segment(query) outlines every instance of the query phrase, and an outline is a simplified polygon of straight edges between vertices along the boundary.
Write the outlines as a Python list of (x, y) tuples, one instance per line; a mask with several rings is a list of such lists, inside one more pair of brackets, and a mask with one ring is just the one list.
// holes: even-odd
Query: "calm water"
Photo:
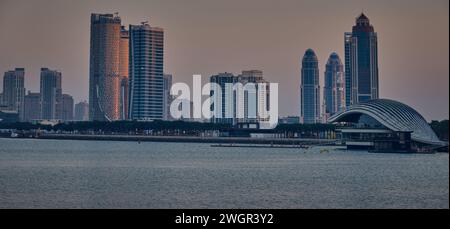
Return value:
[(310, 150), (298, 149), (231, 148), (211, 148), (209, 144), (179, 143), (155, 143), (75, 141), (0, 139), (0, 208), (449, 208), (449, 154), (424, 155), (390, 154), (378, 154), (330, 149), (330, 153), (320, 153), (320, 148)]

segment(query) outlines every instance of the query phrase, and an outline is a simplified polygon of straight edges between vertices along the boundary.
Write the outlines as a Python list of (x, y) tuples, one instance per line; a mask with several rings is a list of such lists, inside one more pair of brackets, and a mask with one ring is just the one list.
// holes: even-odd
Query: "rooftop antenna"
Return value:
[(141, 22), (142, 25), (144, 25), (148, 24), (148, 20), (146, 21)]

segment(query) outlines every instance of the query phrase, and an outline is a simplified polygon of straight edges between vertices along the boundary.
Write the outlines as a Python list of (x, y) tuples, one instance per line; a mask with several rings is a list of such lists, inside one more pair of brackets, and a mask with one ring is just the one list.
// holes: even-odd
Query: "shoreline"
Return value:
[[(218, 148), (287, 148), (308, 149), (317, 146), (344, 146), (339, 144), (337, 139), (310, 139), (288, 138), (261, 138), (239, 137), (207, 137), (185, 136), (159, 136), (137, 135), (97, 135), (75, 134), (40, 134), (42, 135), (31, 137), (10, 137), (0, 136), (0, 138), (9, 139), (25, 139), (48, 140), (62, 140), (101, 141), (112, 141), (135, 142), (157, 142), (180, 143), (209, 143), (211, 147)], [(368, 150), (369, 153), (406, 154), (421, 154), (448, 153), (448, 151), (434, 152), (420, 152), (386, 151)]]
[[(219, 144), (223, 143), (238, 144), (252, 144), (275, 145), (291, 145), (295, 146), (302, 145), (336, 145), (336, 139), (309, 139), (287, 138), (259, 138), (237, 137), (206, 137), (184, 136), (155, 136), (133, 135), (93, 135), (71, 134), (43, 134), (35, 138), (18, 137), (18, 139), (41, 139), (64, 140), (79, 140), (102, 141), (125, 141), (148, 142), (181, 142), (204, 143), (208, 143)], [(11, 139), (17, 139), (17, 138), (8, 137)]]

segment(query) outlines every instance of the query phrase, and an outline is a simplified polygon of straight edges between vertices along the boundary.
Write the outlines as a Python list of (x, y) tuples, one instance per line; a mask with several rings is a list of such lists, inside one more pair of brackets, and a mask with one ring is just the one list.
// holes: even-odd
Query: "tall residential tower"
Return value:
[(140, 25), (130, 25), (129, 29), (130, 43), (129, 81), (129, 119), (136, 120), (149, 120), (163, 119), (164, 108), (163, 99), (163, 76), (164, 32), (162, 28), (152, 27), (145, 22)]
[(268, 111), (270, 97), (269, 82), (263, 78), (263, 72), (259, 70), (246, 70), (236, 77), (231, 73), (220, 73), (210, 77), (210, 83), (213, 83), (210, 94), (214, 98), (211, 105), (213, 112), (213, 116), (210, 121), (213, 123), (220, 123), (236, 125), (243, 125), (258, 126), (258, 128), (264, 128), (267, 123), (269, 114)]
[[(235, 117), (236, 111), (235, 101), (236, 99), (233, 91), (226, 90), (226, 84), (233, 85), (238, 82), (238, 78), (231, 73), (225, 72), (226, 73), (221, 73), (214, 75), (210, 77), (210, 83), (214, 83), (212, 86), (210, 94), (211, 96), (215, 96), (212, 102), (213, 117), (211, 118), (211, 122), (214, 123), (235, 124)], [(215, 93), (220, 92), (220, 94), (215, 95)], [(217, 86), (219, 88), (214, 88)]]
[(117, 15), (109, 14), (91, 14), (90, 61), (89, 92), (90, 120), (101, 121), (108, 121), (117, 120), (121, 118), (120, 98), (121, 93), (121, 76), (119, 71), (120, 57), (121, 25), (121, 19)]
[(33, 93), (29, 91), (28, 90), (28, 94), (25, 96), (24, 101), (24, 121), (31, 122), (29, 121), (37, 120), (41, 119), (41, 113), (40, 100), (41, 98), (40, 93)]
[(41, 119), (54, 120), (58, 120), (62, 119), (62, 97), (61, 72), (56, 71), (45, 68), (41, 68), (40, 83), (40, 93), (41, 97), (40, 101), (41, 105)]
[(75, 104), (74, 120), (77, 121), (88, 121), (89, 119), (89, 104), (85, 101)]
[(24, 82), (25, 68), (17, 68), (14, 70), (5, 72), (3, 79), (3, 106), (5, 106), (7, 110), (16, 111), (19, 115), (19, 119), (23, 121), (24, 107), (24, 103), (25, 91)]
[(329, 57), (326, 66), (324, 77), (324, 83), (325, 81), (324, 90), (324, 111), (323, 111), (325, 118), (329, 117), (335, 113), (342, 111), (345, 107), (345, 81), (344, 76), (343, 65), (338, 55), (333, 52)]
[(61, 119), (66, 122), (69, 121), (73, 121), (74, 117), (74, 100), (72, 96), (68, 94), (63, 94), (62, 97), (62, 115)]
[(120, 101), (120, 109), (121, 119), (125, 120), (128, 119), (128, 109), (129, 77), (129, 34), (127, 29), (122, 25), (120, 35), (120, 49), (119, 68), (119, 72), (121, 80)]
[(315, 53), (312, 49), (308, 49), (305, 53), (302, 60), (301, 76), (300, 95), (300, 118), (301, 123), (309, 124), (318, 123), (320, 122), (320, 97), (319, 74), (318, 61), (317, 57)]
[(370, 23), (368, 18), (362, 13), (356, 20), (356, 24), (351, 31), (353, 32), (345, 33), (345, 76), (346, 98), (346, 106), (378, 98), (379, 96), (378, 73), (377, 33), (375, 32), (373, 27)]

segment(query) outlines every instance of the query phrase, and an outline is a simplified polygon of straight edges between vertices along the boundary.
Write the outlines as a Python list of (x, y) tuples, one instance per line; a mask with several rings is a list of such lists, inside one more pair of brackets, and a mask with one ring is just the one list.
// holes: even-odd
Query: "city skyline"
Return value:
[[(198, 24), (189, 34), (178, 26), (185, 25), (186, 21), (176, 21), (156, 11), (140, 12), (133, 16), (132, 9), (139, 11), (134, 7), (112, 1), (107, 9), (86, 2), (65, 4), (53, 2), (52, 7), (64, 9), (67, 5), (76, 6), (73, 12), (67, 12), (69, 18), (74, 14), (83, 11), (78, 16), (79, 21), (85, 21), (85, 12), (94, 13), (108, 13), (118, 11), (125, 25), (137, 23), (150, 17), (149, 24), (163, 27), (167, 33), (165, 44), (165, 72), (173, 75), (173, 81), (190, 83), (191, 75), (198, 73), (207, 77), (225, 71), (238, 72), (242, 69), (262, 69), (268, 81), (280, 83), (280, 116), (292, 115), (299, 116), (299, 87), (300, 73), (299, 64), (304, 50), (311, 48), (316, 51), (319, 61), (319, 71), (320, 85), (323, 86), (323, 75), (328, 54), (335, 51), (343, 58), (344, 39), (343, 33), (349, 31), (363, 8), (379, 34), (380, 98), (392, 98), (409, 104), (421, 112), (428, 119), (448, 119), (448, 1), (434, 1), (430, 3), (415, 1), (402, 2), (396, 1), (387, 10), (385, 4), (360, 1), (354, 4), (356, 9), (342, 9), (338, 7), (332, 16), (337, 16), (340, 20), (330, 21), (331, 25), (317, 26), (315, 18), (326, 17), (327, 9), (317, 10), (313, 16), (306, 9), (319, 9), (324, 3), (282, 1), (269, 15), (278, 15), (270, 22), (258, 12), (267, 6), (268, 2), (261, 0), (262, 7), (251, 8), (250, 0), (240, 4), (214, 3), (214, 7), (203, 1), (194, 1), (193, 5), (203, 8), (212, 7), (211, 11), (219, 14), (220, 22), (215, 19)], [(75, 102), (87, 100), (88, 79), (89, 47), (84, 41), (89, 41), (89, 26), (83, 22), (75, 25), (74, 29), (84, 35), (78, 42), (67, 40), (58, 40), (50, 45), (43, 42), (51, 57), (40, 53), (42, 59), (32, 58), (41, 47), (30, 46), (29, 42), (22, 37), (13, 40), (23, 41), (25, 47), (31, 47), (30, 53), (10, 51), (10, 47), (17, 47), (16, 42), (7, 46), (3, 45), (13, 42), (8, 38), (0, 34), (0, 52), (8, 54), (1, 57), (0, 72), (20, 67), (26, 68), (25, 83), (27, 90), (37, 91), (35, 66), (48, 66), (64, 73), (64, 81), (63, 90), (75, 97)], [(267, 45), (267, 38), (263, 38), (261, 32), (266, 21), (274, 33), (282, 36), (279, 41), (286, 40), (285, 36), (302, 39), (282, 45), (268, 45), (267, 50), (260, 47)], [(74, 55), (79, 51), (67, 52), (55, 57), (50, 54), (67, 42), (83, 50), (88, 49), (87, 55)], [(33, 2), (26, 1), (17, 3), (2, 1), (0, 9), (8, 8), (12, 11), (32, 6)], [(155, 1), (150, 3), (135, 4), (143, 6), (154, 5), (153, 9), (171, 9), (177, 12), (173, 0), (168, 3)], [(409, 27), (399, 26), (405, 23), (415, 28), (416, 36), (398, 38), (392, 35), (406, 32), (404, 36), (409, 35)], [(311, 18), (305, 21), (295, 20), (291, 7), (307, 15)], [(2, 28), (12, 19), (11, 12), (2, 12), (0, 23)], [(205, 34), (204, 28), (213, 28), (206, 40), (191, 39)], [(238, 9), (230, 18), (224, 19), (220, 9), (226, 12)], [(233, 27), (247, 28), (251, 31), (234, 31), (232, 38), (226, 32), (233, 31)], [(243, 9), (251, 9), (248, 20), (239, 21), (243, 16)], [(315, 36), (321, 33), (315, 26), (331, 34), (327, 36)], [(258, 35), (258, 41), (248, 44), (252, 40), (250, 35)], [(65, 58), (76, 59), (75, 63), (64, 63)], [(66, 14), (60, 14), (57, 20), (66, 21)], [(434, 31), (434, 27), (429, 25), (439, 25), (439, 33), (426, 31)], [(192, 16), (191, 22), (201, 22), (200, 18)], [(287, 22), (286, 26), (276, 26), (279, 21)], [(56, 16), (52, 13), (44, 18), (48, 20)], [(238, 53), (237, 57), (230, 58), (230, 52)], [(393, 16), (394, 11), (398, 11), (398, 15), (388, 23)], [(223, 31), (217, 34), (212, 34), (220, 27)], [(416, 12), (416, 19), (412, 18), (412, 12)], [(43, 31), (31, 30), (39, 33), (47, 31), (44, 27)], [(399, 50), (391, 53), (389, 48)], [(279, 16), (282, 11), (286, 13), (283, 17)], [(51, 35), (59, 36), (55, 30)], [(435, 34), (424, 38), (425, 34)], [(285, 52), (287, 46), (292, 49)], [(177, 17), (187, 17), (183, 14)], [(205, 19), (205, 14), (199, 14)], [(77, 70), (70, 69), (78, 66)], [(260, 22), (256, 19), (265, 19)], [(353, 4), (342, 4), (348, 6)], [(207, 53), (212, 55), (201, 55)]]

